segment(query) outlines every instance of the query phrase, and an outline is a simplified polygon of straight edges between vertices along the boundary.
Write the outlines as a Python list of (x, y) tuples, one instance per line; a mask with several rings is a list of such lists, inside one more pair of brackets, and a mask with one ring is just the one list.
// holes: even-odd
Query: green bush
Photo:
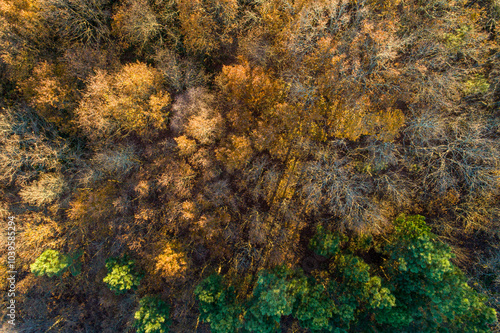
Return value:
[(464, 41), (468, 33), (470, 33), (472, 29), (472, 27), (464, 25), (459, 28), (455, 29), (455, 33), (448, 33), (444, 35), (444, 41), (446, 46), (450, 49), (459, 49), (464, 43)]
[(339, 234), (334, 234), (325, 230), (321, 225), (318, 225), (316, 233), (309, 243), (309, 247), (314, 250), (318, 254), (327, 257), (333, 256), (339, 252), (341, 244), (346, 241), (346, 236)]
[(326, 288), (321, 284), (315, 284), (314, 282), (306, 280), (304, 281), (302, 291), (297, 299), (296, 305), (294, 307), (293, 317), (297, 319), (302, 327), (307, 328), (313, 332), (332, 331), (334, 328), (330, 319), (334, 316), (335, 306), (334, 300), (329, 295)]
[(464, 87), (463, 89), (466, 95), (485, 93), (489, 90), (490, 84), (489, 84), (487, 79), (482, 75), (477, 75), (464, 82)]
[(241, 326), (241, 322), (238, 315), (244, 310), (241, 306), (235, 302), (235, 296), (233, 288), (229, 288), (224, 284), (220, 275), (214, 274), (202, 281), (196, 288), (194, 292), (199, 302), (200, 319), (205, 322), (210, 323), (211, 331), (215, 333), (228, 333), (237, 332)]
[(422, 216), (417, 215), (408, 217), (401, 215), (395, 220), (395, 232), (391, 241), (386, 245), (385, 250), (390, 257), (386, 265), (387, 271), (391, 277), (391, 288), (396, 298), (396, 307), (387, 311), (384, 321), (393, 326), (399, 327), (404, 326), (413, 331), (437, 331), (490, 332), (488, 324), (496, 322), (496, 314), (494, 309), (488, 307), (483, 303), (487, 300), (467, 285), (464, 274), (450, 262), (452, 254), (449, 246), (436, 240), (436, 236), (431, 233)]
[(137, 333), (165, 333), (169, 331), (169, 327), (171, 323), (169, 318), (170, 310), (168, 305), (156, 296), (146, 296), (140, 300), (140, 309), (134, 314), (135, 321), (134, 325), (137, 329)]
[(106, 267), (108, 271), (107, 276), (102, 280), (108, 285), (110, 289), (118, 295), (126, 292), (131, 289), (137, 289), (140, 284), (142, 278), (142, 274), (137, 273), (134, 260), (129, 259), (127, 256), (120, 258), (111, 258), (106, 261)]
[(268, 333), (279, 331), (281, 317), (289, 315), (292, 313), (295, 301), (300, 287), (299, 283), (294, 283), (291, 272), (285, 268), (279, 268), (272, 271), (264, 271), (260, 273), (251, 299), (246, 307), (247, 309), (245, 316), (245, 329), (251, 332)]
[(71, 255), (67, 255), (63, 254), (56, 250), (49, 249), (43, 252), (35, 261), (30, 267), (32, 272), (37, 276), (41, 276), (45, 275), (49, 277), (60, 276), (69, 269), (71, 273), (75, 276), (79, 274), (81, 269), (80, 264), (77, 260), (82, 255), (82, 251), (78, 251)]
[(49, 249), (43, 252), (35, 261), (30, 267), (32, 272), (37, 276), (47, 275), (49, 277), (55, 276), (59, 276), (69, 267), (70, 263), (68, 256), (62, 254), (56, 250)]
[[(314, 246), (328, 255), (336, 253), (330, 260), (329, 272), (316, 272), (314, 276), (306, 276), (302, 271), (282, 267), (261, 271), (251, 293), (246, 300), (236, 299), (233, 289), (227, 287), (221, 276), (212, 275), (197, 286), (195, 293), (200, 301), (201, 320), (210, 323), (213, 332), (238, 332), (242, 327), (244, 332), (270, 333), (279, 331), (281, 318), (290, 315), (299, 321), (301, 326), (313, 332), (446, 332), (489, 332), (488, 324), (496, 322), (495, 310), (484, 305), (485, 298), (479, 295), (466, 284), (464, 275), (450, 261), (452, 255), (448, 246), (436, 241), (421, 215), (406, 217), (402, 215), (395, 222), (395, 231), (385, 245), (383, 255), (388, 257), (383, 267), (370, 266), (361, 257), (351, 254), (351, 248), (340, 251), (337, 240), (321, 228), (313, 239)], [(366, 253), (371, 249), (372, 237), (362, 237), (354, 240), (354, 250)]]
[(372, 317), (378, 320), (378, 315), (381, 310), (391, 308), (395, 305), (395, 298), (388, 288), (382, 286), (382, 278), (370, 275), (370, 266), (359, 257), (347, 254), (349, 255), (338, 255), (335, 259), (331, 266), (331, 273), (336, 279), (331, 281), (329, 285), (329, 292), (331, 297), (336, 300), (335, 315), (332, 319), (335, 326), (347, 329), (353, 326), (359, 331), (364, 331), (374, 324), (371, 321)]

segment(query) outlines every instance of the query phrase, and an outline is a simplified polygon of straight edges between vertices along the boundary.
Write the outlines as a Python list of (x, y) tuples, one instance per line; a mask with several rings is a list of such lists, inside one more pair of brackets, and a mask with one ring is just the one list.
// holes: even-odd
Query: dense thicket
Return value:
[[(0, 218), (17, 217), (17, 328), (21, 332), (167, 332), (252, 332), (395, 331), (486, 331), (499, 328), (493, 310), (500, 311), (500, 206), (500, 61), (499, 36), (500, 3), (496, 0), (195, 0), (0, 0)], [(0, 275), (9, 271), (5, 259), (0, 265)], [(8, 290), (7, 280), (1, 279), (2, 290)], [(416, 214), (428, 217), (425, 224)]]
[[(281, 317), (290, 315), (299, 321), (300, 326), (314, 332), (346, 332), (351, 329), (356, 332), (424, 332), (446, 331), (485, 332), (489, 331), (488, 323), (494, 322), (496, 315), (495, 310), (484, 305), (484, 298), (478, 295), (465, 281), (463, 274), (448, 260), (452, 255), (447, 245), (435, 241), (422, 216), (402, 216), (395, 220), (395, 232), (389, 235), (389, 239), (380, 242), (379, 254), (374, 248), (371, 239), (354, 240), (327, 232), (319, 227), (315, 237), (320, 242), (311, 242), (312, 249), (317, 253), (331, 259), (322, 264), (312, 275), (306, 275), (300, 268), (293, 270), (283, 265), (270, 270), (261, 271), (250, 296), (242, 299), (235, 298), (234, 287), (227, 287), (219, 275), (209, 276), (198, 285), (195, 291), (200, 303), (200, 318), (209, 323), (213, 332), (237, 332), (241, 328), (253, 332), (279, 332)], [(379, 256), (383, 254), (387, 256), (383, 265), (368, 265), (358, 254), (368, 257)], [(339, 239), (348, 244), (340, 246)]]

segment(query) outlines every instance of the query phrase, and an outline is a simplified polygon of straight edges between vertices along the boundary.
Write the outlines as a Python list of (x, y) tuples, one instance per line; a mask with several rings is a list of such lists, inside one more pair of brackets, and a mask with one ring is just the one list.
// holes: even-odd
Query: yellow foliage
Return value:
[(392, 141), (396, 138), (399, 133), (400, 128), (404, 125), (405, 121), (405, 117), (402, 111), (398, 109), (390, 109), (379, 115), (378, 116), (377, 122), (380, 128), (376, 136), (380, 140), (386, 142)]
[(284, 174), (278, 186), (275, 199), (285, 200), (291, 200), (295, 192), (295, 187), (299, 181), (299, 175), (298, 170), (300, 170), (302, 164), (297, 158), (292, 158), (287, 161), (287, 166)]
[(193, 219), (197, 216), (198, 212), (198, 210), (195, 203), (191, 201), (186, 201), (182, 203), (182, 217), (189, 220)]
[(161, 91), (159, 91), (159, 92), (151, 96), (149, 100), (149, 106), (151, 110), (151, 113), (153, 117), (159, 115), (163, 108), (170, 104), (171, 100), (170, 96), (167, 92)]
[(31, 215), (27, 221), (22, 235), (23, 239), (23, 245), (29, 248), (58, 247), (56, 246), (63, 242), (63, 239), (58, 238), (62, 230), (60, 226), (56, 222), (51, 219), (46, 217), (42, 218), (42, 221), (35, 221)]
[(271, 105), (282, 96), (285, 87), (281, 81), (274, 79), (268, 75), (264, 69), (260, 67), (251, 68), (246, 62), (242, 65), (223, 66), (222, 71), (216, 81), (223, 90), (226, 97), (230, 98), (234, 103), (242, 102), (255, 109), (264, 108)]
[[(21, 33), (26, 33), (33, 32), (37, 25), (40, 18), (39, 0), (0, 0), (0, 16), (6, 17), (8, 21), (19, 29), (21, 29)], [(44, 32), (39, 31), (40, 34)]]
[(115, 89), (120, 91), (120, 93), (138, 100), (144, 100), (160, 87), (161, 83), (161, 74), (156, 70), (144, 63), (136, 62), (138, 63), (127, 64), (114, 76), (113, 85)]
[(179, 18), (181, 25), (181, 30), (184, 36), (184, 43), (189, 51), (194, 53), (211, 54), (223, 45), (231, 42), (230, 32), (234, 29), (235, 21), (238, 9), (238, 0), (213, 0), (209, 1), (193, 0), (178, 0), (177, 4), (179, 11)]
[(222, 119), (218, 113), (214, 115), (208, 112), (203, 112), (189, 118), (186, 128), (186, 133), (193, 138), (197, 140), (202, 144), (212, 144), (218, 137), (221, 133)]
[(246, 165), (249, 161), (253, 154), (250, 140), (244, 136), (239, 136), (231, 135), (229, 147), (219, 149), (216, 153), (219, 160), (223, 161), (227, 169), (231, 172), (235, 170), (240, 169)]
[(42, 61), (36, 65), (31, 76), (27, 79), (21, 82), (19, 86), (34, 108), (41, 111), (42, 115), (46, 117), (50, 120), (61, 120), (57, 113), (52, 110), (54, 108), (63, 108), (69, 97), (70, 93), (69, 87), (61, 81), (61, 70), (58, 70), (54, 64), (49, 63), (46, 61)]
[(176, 142), (178, 146), (179, 150), (179, 154), (182, 156), (189, 156), (195, 153), (197, 149), (197, 145), (195, 140), (190, 139), (183, 135), (174, 139)]
[(264, 69), (260, 67), (252, 68), (246, 62), (242, 65), (223, 66), (221, 74), (217, 77), (216, 82), (222, 90), (223, 95), (232, 108), (229, 112), (228, 117), (233, 127), (239, 131), (245, 131), (249, 129), (255, 119), (254, 113), (260, 113), (273, 107), (283, 96), (286, 90), (285, 86), (281, 80), (277, 80), (268, 75)]
[(189, 51), (196, 53), (197, 52), (209, 54), (217, 47), (217, 42), (215, 38), (211, 33), (211, 27), (216, 26), (209, 14), (204, 10), (200, 1), (188, 1), (178, 1), (179, 11), (179, 17), (181, 22), (182, 32), (185, 37), (185, 43)]
[(293, 19), (296, 13), (300, 11), (306, 1), (303, 0), (299, 1), (275, 0), (271, 0), (263, 3), (259, 8), (259, 10), (265, 30), (275, 36), (280, 35)]
[(169, 94), (162, 89), (162, 77), (159, 71), (143, 63), (139, 63), (127, 64), (117, 73), (113, 75), (99, 70), (89, 81), (86, 92), (77, 110), (79, 125), (90, 135), (94, 137), (100, 137), (104, 135), (118, 132), (124, 135), (134, 132), (140, 135), (145, 135), (153, 130), (165, 129), (168, 113), (164, 109), (172, 102)]
[(368, 3), (371, 7), (377, 11), (378, 11), (383, 15), (395, 15), (397, 12), (397, 6), (403, 1), (399, 0), (369, 0)]
[(330, 109), (329, 120), (328, 122), (333, 134), (337, 137), (344, 138), (355, 141), (362, 135), (375, 135), (378, 139), (386, 142), (393, 141), (398, 134), (400, 128), (404, 125), (405, 117), (401, 110), (389, 108), (382, 111), (372, 111), (371, 103), (367, 96), (362, 96), (353, 107), (348, 107), (340, 101), (333, 103)]

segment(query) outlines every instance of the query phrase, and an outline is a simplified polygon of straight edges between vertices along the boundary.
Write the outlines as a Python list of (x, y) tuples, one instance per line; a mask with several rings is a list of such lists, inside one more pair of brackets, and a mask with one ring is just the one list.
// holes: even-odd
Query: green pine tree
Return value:
[(194, 292), (199, 302), (200, 319), (205, 322), (209, 323), (213, 333), (233, 333), (238, 331), (242, 324), (240, 315), (243, 311), (243, 307), (236, 302), (234, 289), (225, 285), (220, 275), (213, 274), (201, 282), (196, 288)]
[(390, 257), (386, 266), (387, 271), (390, 275), (391, 288), (396, 298), (396, 307), (388, 310), (378, 318), (379, 322), (388, 324), (394, 327), (401, 327), (409, 331), (415, 331), (490, 332), (488, 325), (496, 321), (496, 314), (494, 309), (488, 307), (483, 303), (487, 300), (468, 286), (464, 274), (449, 261), (453, 256), (448, 245), (436, 240), (436, 236), (430, 232), (430, 227), (426, 225), (424, 217), (418, 215), (410, 216), (400, 215), (395, 222), (395, 232), (391, 240), (385, 247), (385, 251)]
[(32, 272), (37, 276), (41, 276), (45, 275), (49, 277), (57, 276), (61, 276), (65, 271), (70, 270), (70, 271), (74, 277), (79, 274), (81, 270), (81, 264), (78, 259), (80, 258), (83, 252), (81, 251), (77, 251), (71, 254), (63, 254), (56, 250), (48, 249), (41, 254), (30, 267)]
[(170, 309), (168, 305), (156, 296), (145, 296), (139, 301), (140, 307), (138, 311), (134, 314), (135, 321), (134, 325), (137, 330), (137, 333), (168, 333), (171, 322), (169, 318), (170, 313)]
[(140, 284), (143, 275), (137, 272), (135, 266), (135, 261), (130, 259), (126, 256), (125, 256), (121, 258), (111, 258), (106, 261), (106, 267), (108, 271), (107, 276), (102, 280), (108, 285), (110, 289), (117, 294), (122, 294), (126, 292), (131, 289), (137, 289)]

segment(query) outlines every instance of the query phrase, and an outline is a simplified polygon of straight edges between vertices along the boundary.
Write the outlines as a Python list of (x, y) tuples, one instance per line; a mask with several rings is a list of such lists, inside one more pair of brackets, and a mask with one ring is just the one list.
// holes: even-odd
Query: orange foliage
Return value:
[(184, 251), (180, 247), (177, 243), (173, 242), (169, 242), (165, 245), (161, 254), (156, 257), (156, 270), (162, 277), (167, 278), (184, 278), (187, 271), (189, 267), (189, 259)]

